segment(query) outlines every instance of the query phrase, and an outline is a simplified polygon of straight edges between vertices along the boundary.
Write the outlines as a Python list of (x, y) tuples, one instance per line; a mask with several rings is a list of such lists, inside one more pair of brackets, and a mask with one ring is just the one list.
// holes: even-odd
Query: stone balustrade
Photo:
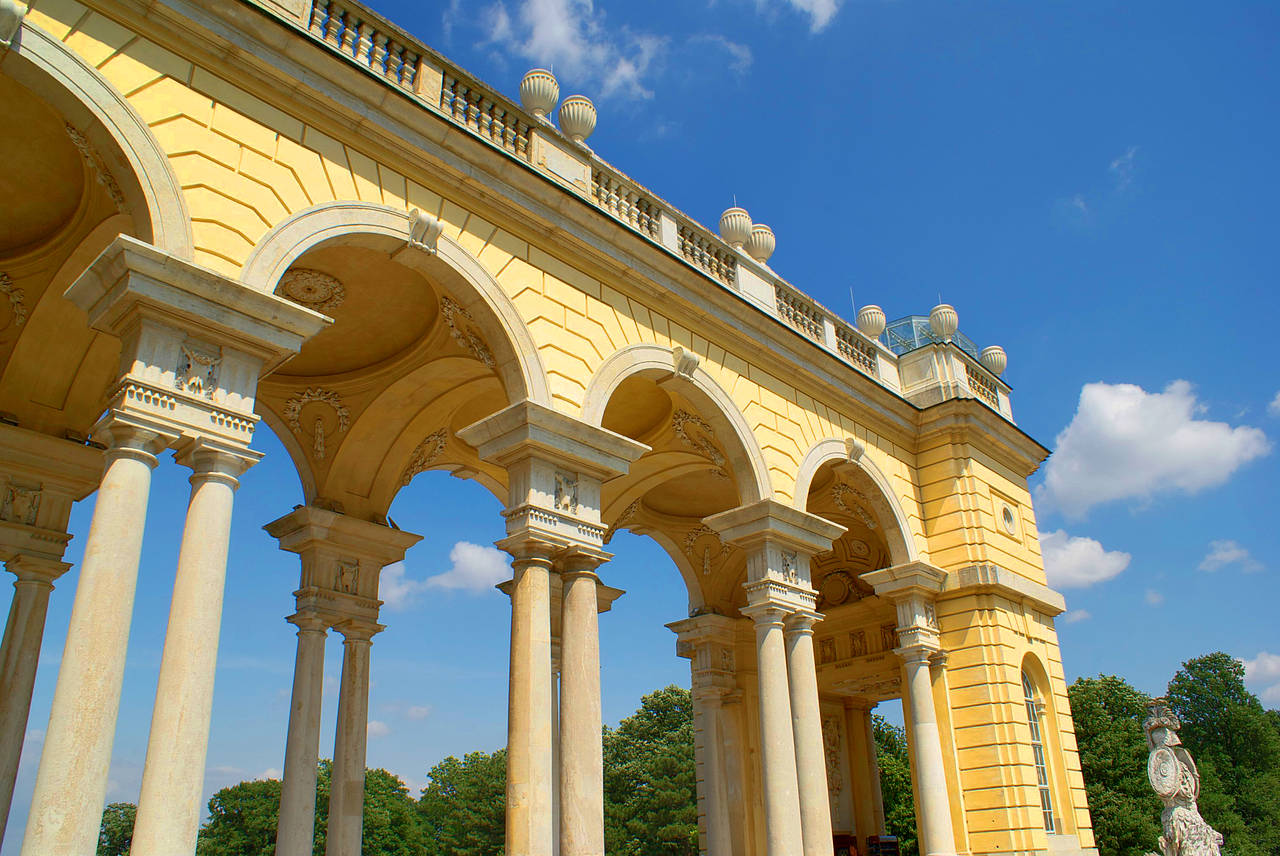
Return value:
[[(922, 407), (938, 396), (918, 391), (921, 384), (899, 362), (908, 355), (866, 335), (775, 274), (768, 266), (746, 255), (598, 157), (587, 146), (574, 144), (547, 120), (540, 119), (451, 64), (441, 56), (354, 0), (312, 0), (303, 20), (311, 34), (352, 61), (403, 90), (440, 115), (544, 174), (634, 231), (666, 249), (726, 289), (735, 292), (844, 363)], [(1012, 422), (1008, 387), (958, 343), (955, 358), (964, 368), (964, 382), (933, 384), (954, 390), (941, 397), (970, 394)], [(566, 181), (565, 155), (574, 160), (583, 180)], [(554, 147), (562, 156), (550, 159), (536, 153)]]

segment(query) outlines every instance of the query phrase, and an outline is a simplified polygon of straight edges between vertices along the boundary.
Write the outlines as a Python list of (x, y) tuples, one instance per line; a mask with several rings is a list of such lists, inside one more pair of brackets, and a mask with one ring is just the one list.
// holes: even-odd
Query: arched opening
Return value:
[(1058, 723), (1058, 711), (1048, 674), (1039, 658), (1035, 654), (1029, 653), (1024, 656), (1020, 671), (1021, 698), (1025, 712), (1030, 750), (1027, 761), (1033, 766), (1036, 800), (1045, 832), (1050, 835), (1073, 834), (1075, 830), (1072, 814), (1061, 809), (1071, 804), (1063, 797), (1068, 793)]

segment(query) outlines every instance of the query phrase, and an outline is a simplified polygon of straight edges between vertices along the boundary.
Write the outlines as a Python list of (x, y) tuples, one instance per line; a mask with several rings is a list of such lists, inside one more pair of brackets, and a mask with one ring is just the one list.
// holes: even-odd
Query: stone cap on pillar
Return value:
[(93, 492), (98, 487), (103, 471), (105, 453), (99, 448), (0, 422), (0, 543), (0, 560), (11, 562), (21, 556), (58, 565), (70, 539), (67, 529), (73, 504)]
[(872, 586), (877, 595), (888, 598), (895, 604), (897, 615), (897, 630), (900, 647), (894, 650), (899, 656), (933, 654), (939, 650), (939, 626), (934, 605), (946, 582), (948, 574), (945, 570), (921, 561), (916, 561), (863, 574), (860, 578)]
[(303, 505), (263, 527), (267, 533), (278, 539), (282, 550), (299, 553), (308, 548), (316, 545), (348, 550), (369, 558), (383, 561), (383, 565), (402, 560), (406, 551), (421, 540), (423, 536), (310, 505)]
[(133, 237), (120, 234), (67, 290), (64, 296), (89, 315), (90, 326), (124, 339), (142, 318), (149, 317), (186, 328), (194, 336), (210, 338), (262, 360), (260, 375), (265, 375), (298, 352), (304, 342), (331, 322), (324, 315), (167, 253)]
[(769, 542), (809, 555), (821, 553), (831, 549), (831, 544), (845, 532), (846, 528), (818, 516), (772, 499), (765, 499), (706, 517), (703, 522), (718, 533), (724, 542), (746, 547)]
[[(610, 611), (613, 603), (626, 593), (624, 590), (597, 583), (596, 589), (597, 593), (597, 610), (600, 614)], [(514, 578), (497, 584), (495, 588), (510, 598), (514, 587)], [(555, 594), (552, 598), (552, 607), (556, 606), (562, 601), (563, 594)]]
[(602, 480), (627, 472), (631, 462), (650, 450), (648, 446), (606, 429), (592, 425), (529, 400), (525, 400), (511, 405), (456, 432), (459, 438), (476, 448), (481, 459), (507, 466), (531, 456), (542, 455), (559, 464), (570, 466), (587, 475)]
[(914, 594), (928, 595), (931, 599), (943, 591), (948, 575), (947, 571), (922, 561), (915, 561), (861, 574), (860, 578), (874, 589), (875, 594), (895, 600)]

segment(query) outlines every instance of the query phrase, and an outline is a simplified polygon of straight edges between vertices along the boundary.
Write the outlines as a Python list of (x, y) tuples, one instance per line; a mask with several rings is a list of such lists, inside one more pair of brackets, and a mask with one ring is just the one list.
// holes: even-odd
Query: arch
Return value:
[[(549, 384), (535, 344), (514, 304), (483, 265), (457, 242), (442, 234), (437, 241), (436, 253), (414, 252), (398, 257), (397, 261), (440, 283), (470, 311), (482, 307), (475, 321), (490, 334), (490, 341), (497, 352), (497, 371), (513, 402), (528, 399), (551, 407)], [(410, 240), (409, 212), (378, 203), (340, 201), (320, 204), (298, 212), (270, 230), (252, 251), (241, 273), (242, 282), (260, 291), (271, 293), (288, 268), (307, 251), (327, 244), (360, 243), (369, 239), (389, 239), (406, 247)], [(450, 287), (449, 279), (455, 280), (467, 293), (460, 294)]]
[(907, 516), (884, 474), (864, 453), (852, 461), (846, 439), (827, 438), (815, 444), (806, 454), (799, 469), (793, 501), (794, 506), (800, 510), (807, 510), (809, 494), (815, 477), (824, 464), (834, 461), (856, 467), (859, 473), (875, 490), (890, 518), (880, 521), (886, 534), (892, 560), (896, 565), (919, 560), (918, 549), (912, 536)]
[(709, 408), (712, 414), (723, 419), (737, 440), (736, 448), (727, 450), (745, 494), (740, 500), (745, 504), (770, 497), (772, 492), (767, 466), (760, 446), (745, 417), (725, 390), (699, 365), (690, 373), (676, 373), (674, 351), (654, 344), (633, 344), (622, 348), (607, 358), (592, 376), (585, 394), (583, 409), (583, 420), (598, 427), (602, 424), (606, 408), (613, 393), (626, 378), (641, 372), (662, 372), (677, 380), (694, 401)]
[(1070, 802), (1063, 802), (1063, 796), (1069, 792), (1060, 776), (1063, 767), (1060, 742), (1058, 738), (1058, 714), (1048, 673), (1038, 656), (1028, 651), (1023, 657), (1019, 671), (1019, 688), (1026, 709), (1024, 714), (1029, 728), (1038, 795), (1045, 832), (1051, 835), (1074, 830), (1074, 823), (1063, 829)]
[(193, 259), (194, 249), (191, 221), (181, 187), (165, 153), (147, 125), (119, 91), (70, 48), (39, 27), (25, 20), (0, 63), (0, 70), (51, 104), (93, 144), (108, 166), (129, 174), (132, 180), (119, 183), (138, 232), (136, 236), (181, 259)]

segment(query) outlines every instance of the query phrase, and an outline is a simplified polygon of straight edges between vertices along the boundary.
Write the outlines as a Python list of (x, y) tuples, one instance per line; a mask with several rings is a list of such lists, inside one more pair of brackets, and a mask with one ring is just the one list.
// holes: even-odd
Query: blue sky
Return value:
[[(564, 94), (587, 93), (600, 109), (592, 148), (631, 176), (709, 226), (735, 199), (778, 233), (773, 269), (830, 307), (852, 318), (851, 301), (881, 304), (890, 318), (928, 311), (940, 296), (958, 308), (962, 330), (980, 344), (1006, 347), (1017, 423), (1057, 453), (1033, 480), (1051, 579), (1064, 590), (1071, 611), (1058, 623), (1068, 677), (1114, 672), (1155, 693), (1185, 658), (1220, 648), (1248, 662), (1250, 687), (1280, 707), (1280, 636), (1276, 622), (1280, 544), (1274, 520), (1280, 467), (1280, 378), (1271, 344), (1277, 311), (1277, 223), (1280, 7), (1270, 3), (723, 0), (644, 4), (541, 0), (477, 4), (379, 0), (377, 9), (510, 96), (528, 67), (553, 64)], [(385, 632), (374, 641), (369, 759), (420, 787), (430, 766), (445, 755), (500, 746), (504, 739), (508, 608), (504, 598), (477, 582), (496, 571), (482, 548), (502, 535), (497, 503), (477, 485), (427, 473), (401, 495), (391, 513), (402, 527), (426, 536), (391, 582)], [(267, 458), (246, 476), (238, 496), (209, 760), (208, 789), (276, 771), (282, 764), (294, 641), (289, 615), (299, 564), (259, 529), (302, 499), (287, 456), (264, 426), (256, 442)], [(601, 621), (606, 720), (629, 714), (642, 693), (689, 675), (663, 623), (685, 615), (685, 598), (677, 572), (652, 541), (623, 534), (605, 580), (629, 591)], [(136, 800), (187, 490), (184, 470), (167, 461), (156, 473), (109, 798)], [(54, 593), (6, 856), (16, 853), (76, 582), (73, 570)], [(74, 517), (70, 561), (78, 561), (92, 509), (87, 502)], [(323, 753), (330, 752), (336, 696), (327, 694)], [(326, 675), (340, 674), (340, 638), (333, 637)]]

